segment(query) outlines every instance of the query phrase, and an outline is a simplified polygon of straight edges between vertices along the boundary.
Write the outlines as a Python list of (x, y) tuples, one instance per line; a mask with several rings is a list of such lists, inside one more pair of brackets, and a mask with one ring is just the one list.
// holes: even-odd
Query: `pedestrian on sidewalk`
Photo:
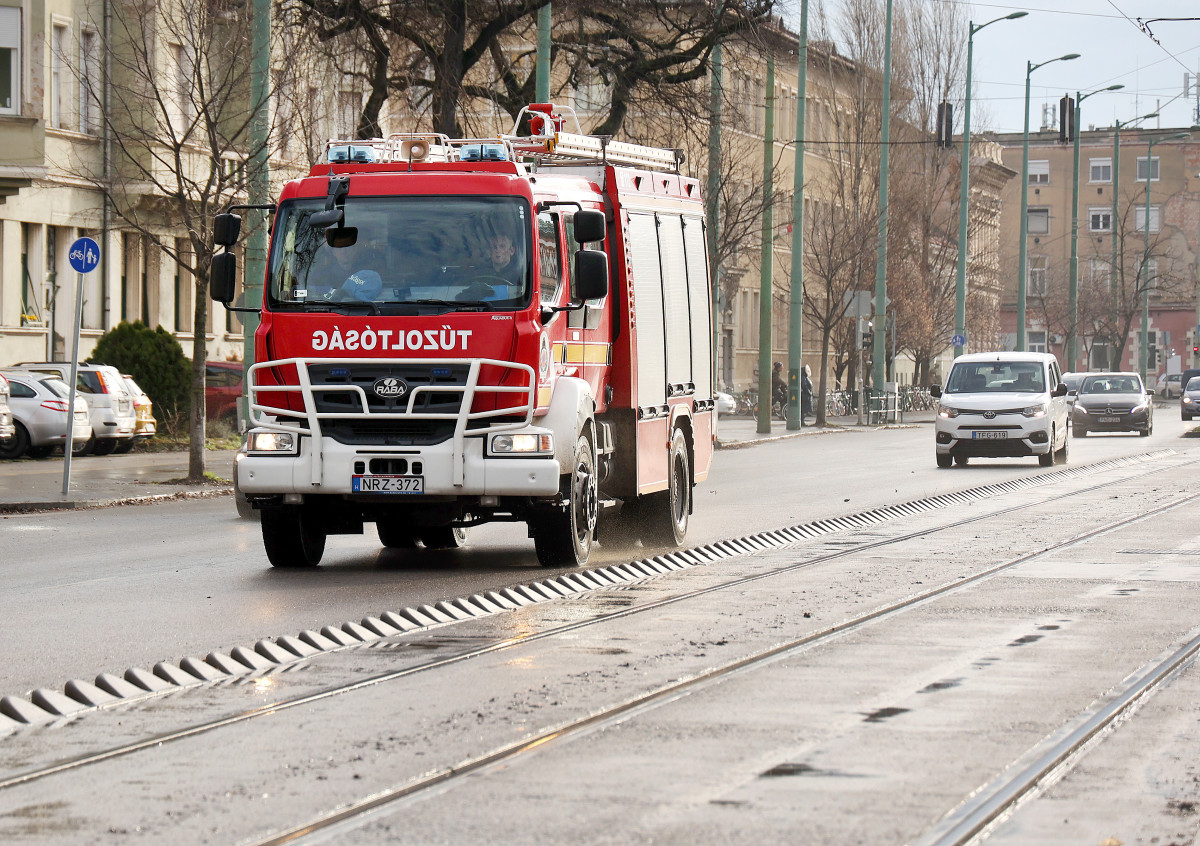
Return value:
[(804, 365), (801, 369), (800, 385), (801, 401), (801, 410), (802, 422), (813, 414), (813, 385), (810, 374), (810, 369), (809, 365)]

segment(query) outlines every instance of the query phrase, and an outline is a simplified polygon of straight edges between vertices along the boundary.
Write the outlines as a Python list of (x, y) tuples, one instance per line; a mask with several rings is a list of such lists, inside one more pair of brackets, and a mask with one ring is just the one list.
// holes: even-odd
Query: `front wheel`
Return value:
[(272, 566), (279, 568), (313, 567), (319, 563), (325, 548), (326, 534), (323, 528), (315, 525), (312, 519), (306, 519), (302, 507), (285, 505), (268, 507), (261, 510), (261, 524), (265, 550)]
[(591, 445), (586, 436), (580, 436), (577, 441), (572, 473), (564, 478), (560, 489), (566, 506), (550, 510), (531, 519), (530, 526), (539, 563), (543, 566), (580, 566), (588, 560), (594, 539), (598, 508), (598, 482), (595, 472), (595, 463)]
[(393, 522), (383, 521), (377, 521), (376, 526), (378, 536), (381, 543), (388, 548), (403, 548), (410, 549), (416, 547), (417, 535), (409, 525), (399, 525)]
[(669, 454), (667, 490), (646, 496), (639, 509), (641, 537), (646, 546), (679, 547), (683, 542), (687, 532), (692, 504), (692, 491), (689, 456), (686, 438), (681, 430), (676, 429), (672, 439)]
[(15, 434), (7, 440), (0, 441), (0, 459), (16, 459), (22, 457), (30, 447), (30, 438), (25, 426), (18, 422), (15, 426)]
[(936, 456), (936, 462), (938, 467), (943, 469), (950, 468), (953, 463), (953, 456), (949, 454), (944, 454), (938, 453)]
[(1065, 465), (1068, 463), (1069, 453), (1069, 433), (1065, 432), (1061, 449), (1054, 453), (1054, 461), (1058, 464)]

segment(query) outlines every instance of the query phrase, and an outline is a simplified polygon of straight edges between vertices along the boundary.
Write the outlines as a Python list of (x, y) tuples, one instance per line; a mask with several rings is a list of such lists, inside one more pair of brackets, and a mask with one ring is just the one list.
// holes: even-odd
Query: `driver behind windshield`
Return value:
[(477, 269), (475, 277), (456, 299), (470, 301), (507, 299), (522, 288), (524, 277), (522, 262), (511, 235), (504, 232), (497, 232), (492, 234), (487, 243), (487, 262)]

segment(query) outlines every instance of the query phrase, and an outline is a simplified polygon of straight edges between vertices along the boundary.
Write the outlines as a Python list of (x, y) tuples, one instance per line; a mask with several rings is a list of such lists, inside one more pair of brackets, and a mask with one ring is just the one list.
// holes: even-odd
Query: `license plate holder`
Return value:
[(404, 475), (353, 475), (352, 480), (352, 490), (356, 493), (417, 494), (424, 494), (424, 481), (423, 476)]
[(1116, 423), (1120, 423), (1120, 417), (1116, 416), (1101, 416), (1097, 418), (1097, 422), (1103, 424)]
[(972, 440), (996, 440), (1007, 439), (1007, 432), (1003, 430), (987, 430), (983, 431), (972, 431)]

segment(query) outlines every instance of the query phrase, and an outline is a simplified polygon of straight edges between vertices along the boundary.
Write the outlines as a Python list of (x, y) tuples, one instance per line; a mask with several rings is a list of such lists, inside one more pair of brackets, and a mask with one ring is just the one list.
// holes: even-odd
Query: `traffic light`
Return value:
[(952, 146), (953, 134), (953, 108), (951, 103), (944, 101), (938, 104), (937, 125), (937, 146), (941, 148), (948, 148)]

